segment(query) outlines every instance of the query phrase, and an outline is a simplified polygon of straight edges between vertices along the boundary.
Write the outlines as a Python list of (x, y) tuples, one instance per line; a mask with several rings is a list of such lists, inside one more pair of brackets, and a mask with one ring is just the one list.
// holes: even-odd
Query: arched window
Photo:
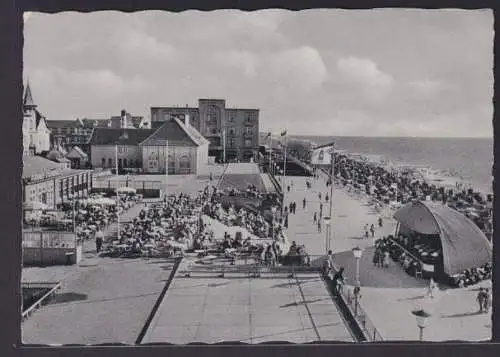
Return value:
[(102, 168), (104, 168), (106, 164), (106, 159), (104, 158), (101, 159), (101, 164)]

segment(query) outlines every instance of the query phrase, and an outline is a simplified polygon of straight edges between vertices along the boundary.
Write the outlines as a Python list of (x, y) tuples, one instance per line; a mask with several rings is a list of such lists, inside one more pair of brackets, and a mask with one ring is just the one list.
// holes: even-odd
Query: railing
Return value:
[(42, 306), (55, 296), (55, 295), (61, 288), (61, 283), (38, 282), (40, 283), (27, 283), (29, 284), (24, 283), (21, 285), (25, 288), (43, 288), (48, 285), (53, 287), (45, 294), (27, 309), (22, 312), (22, 322), (26, 319), (37, 309)]
[(111, 189), (115, 190), (121, 187), (129, 187), (140, 190), (141, 189), (165, 189), (165, 184), (160, 181), (147, 181), (141, 180), (141, 181), (121, 179), (119, 180), (107, 179), (109, 180), (95, 180), (93, 183), (93, 188), (102, 189)]
[(264, 274), (287, 274), (288, 277), (294, 277), (298, 274), (303, 273), (320, 273), (323, 267), (316, 261), (306, 264), (300, 264), (297, 261), (290, 265), (276, 264), (262, 260), (260, 254), (255, 255), (237, 256), (231, 257), (227, 256), (223, 257), (219, 257), (208, 262), (200, 263), (193, 262), (187, 263), (186, 267), (181, 271), (185, 276), (189, 277), (196, 273), (207, 274), (212, 274), (223, 278), (225, 274), (242, 274), (251, 277), (259, 277)]
[(356, 294), (354, 292), (354, 287), (352, 290), (348, 287), (342, 286), (340, 293), (342, 297), (350, 311), (353, 317), (363, 332), (368, 341), (374, 342), (379, 341), (384, 341), (382, 336), (373, 323), (369, 318), (359, 301), (362, 295), (360, 293)]
[(41, 230), (33, 231), (25, 230), (22, 234), (22, 244), (23, 248), (41, 248), (39, 247), (48, 248), (62, 248), (60, 247), (69, 248), (75, 248), (76, 238), (74, 232), (54, 231), (39, 231)]

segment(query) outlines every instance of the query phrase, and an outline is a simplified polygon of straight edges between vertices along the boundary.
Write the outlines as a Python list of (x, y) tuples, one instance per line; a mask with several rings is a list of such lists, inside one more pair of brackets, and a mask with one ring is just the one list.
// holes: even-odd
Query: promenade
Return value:
[[(84, 256), (80, 264), (71, 266), (32, 267), (22, 269), (22, 282), (51, 281), (61, 281), (62, 290), (51, 303), (40, 308), (22, 324), (22, 340), (24, 344), (93, 344), (122, 342), (128, 344), (134, 344), (170, 274), (174, 262), (163, 259), (135, 259), (97, 258), (94, 240), (84, 242)], [(143, 204), (139, 204), (126, 211), (121, 217), (122, 222), (129, 221), (139, 214)], [(107, 237), (116, 231), (116, 223), (112, 223), (103, 231)]]
[[(365, 224), (377, 226), (378, 214), (369, 207), (364, 200), (348, 193), (346, 188), (335, 186), (333, 197), (333, 210), (332, 229), (333, 233), (331, 248), (334, 253), (334, 261), (338, 267), (342, 266), (346, 269), (347, 284), (351, 289), (355, 278), (356, 263), (351, 250), (357, 246), (365, 250), (360, 263), (361, 305), (385, 340), (418, 340), (418, 331), (415, 318), (411, 313), (412, 309), (424, 307), (433, 313), (430, 324), (426, 329), (424, 339), (430, 341), (459, 340), (474, 341), (491, 339), (491, 314), (477, 314), (476, 297), (478, 286), (491, 286), (491, 281), (486, 281), (474, 286), (463, 289), (442, 289), (437, 300), (430, 302), (424, 299), (428, 281), (414, 278), (408, 275), (394, 262), (386, 269), (374, 267), (372, 263), (373, 251), (373, 239), (362, 239)], [(287, 204), (292, 201), (297, 202), (297, 214), (289, 216), (289, 226), (287, 233), (289, 240), (305, 245), (309, 255), (325, 255), (325, 225), (320, 234), (312, 220), (314, 212), (319, 212), (319, 200), (318, 193), (322, 191), (323, 207), (323, 216), (328, 215), (329, 205), (324, 201), (325, 194), (331, 192), (326, 187), (325, 180), (310, 178), (313, 188), (306, 190), (306, 177), (287, 177), (285, 186), (285, 200)], [(396, 224), (393, 219), (386, 217), (382, 228), (376, 228), (375, 238), (394, 233)], [(306, 210), (302, 209), (302, 198), (306, 198)], [(286, 189), (288, 184), (292, 190), (289, 194)]]
[(225, 278), (218, 277), (215, 273), (210, 276), (184, 278), (183, 268), (179, 268), (179, 272), (170, 286), (154, 317), (142, 343), (152, 343), (167, 342), (177, 344), (185, 344), (191, 342), (215, 343), (225, 341), (238, 341), (249, 343), (285, 341), (297, 343), (303, 343), (326, 340), (352, 342), (353, 338), (346, 327), (324, 284), (323, 279), (316, 273), (300, 273), (294, 278), (288, 277), (287, 273), (267, 275), (260, 278), (249, 278), (239, 273), (227, 274)]

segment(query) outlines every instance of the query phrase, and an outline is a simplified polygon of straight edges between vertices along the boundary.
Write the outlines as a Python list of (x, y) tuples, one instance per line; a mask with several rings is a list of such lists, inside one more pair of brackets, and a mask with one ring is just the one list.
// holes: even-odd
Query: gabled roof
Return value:
[[(132, 127), (139, 128), (140, 125), (143, 118), (142, 116), (133, 116), (129, 113), (126, 113), (127, 127)], [(113, 124), (112, 125), (114, 128), (115, 126), (120, 127), (121, 117), (122, 116), (112, 116), (110, 119)]]
[(81, 127), (81, 124), (76, 120), (46, 120), (47, 127), (50, 129), (67, 128), (74, 128)]
[(206, 138), (202, 136), (200, 132), (194, 127), (191, 125), (186, 125), (176, 118), (175, 120), (179, 121), (182, 125), (193, 140), (199, 145), (208, 144), (209, 142)]
[(167, 141), (169, 146), (183, 146), (185, 147), (200, 146), (202, 142), (201, 142), (187, 130), (185, 126), (177, 119), (172, 119), (174, 120), (169, 120), (163, 123), (163, 125), (147, 138), (139, 145), (144, 146), (162, 146), (166, 145)]
[(84, 152), (78, 146), (74, 146), (70, 152), (65, 156), (68, 158), (77, 159), (84, 158), (82, 159), (87, 159), (88, 157), (88, 155)]
[(25, 178), (31, 177), (38, 174), (38, 175), (53, 172), (58, 172), (64, 169), (64, 165), (57, 163), (51, 161), (45, 158), (38, 156), (23, 156), (23, 170), (22, 177)]
[(115, 145), (118, 143), (121, 145), (130, 145), (134, 146), (139, 144), (154, 132), (154, 130), (148, 129), (139, 129), (131, 128), (133, 129), (105, 128), (95, 128), (89, 141), (89, 145)]
[(80, 120), (85, 128), (104, 127), (108, 127), (109, 121), (108, 119), (96, 119), (82, 118)]
[(29, 82), (27, 82), (23, 103), (24, 106), (29, 107), (35, 107), (37, 106), (34, 102)]

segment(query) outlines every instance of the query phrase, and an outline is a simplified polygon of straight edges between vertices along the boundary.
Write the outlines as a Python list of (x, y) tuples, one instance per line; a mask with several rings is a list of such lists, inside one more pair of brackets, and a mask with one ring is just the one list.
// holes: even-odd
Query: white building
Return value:
[(51, 146), (50, 143), (50, 136), (51, 132), (48, 128), (46, 118), (37, 110), (37, 106), (34, 102), (30, 87), (28, 82), (26, 89), (23, 102), (23, 155), (28, 155), (32, 149), (34, 153), (38, 154), (45, 151), (49, 151)]

